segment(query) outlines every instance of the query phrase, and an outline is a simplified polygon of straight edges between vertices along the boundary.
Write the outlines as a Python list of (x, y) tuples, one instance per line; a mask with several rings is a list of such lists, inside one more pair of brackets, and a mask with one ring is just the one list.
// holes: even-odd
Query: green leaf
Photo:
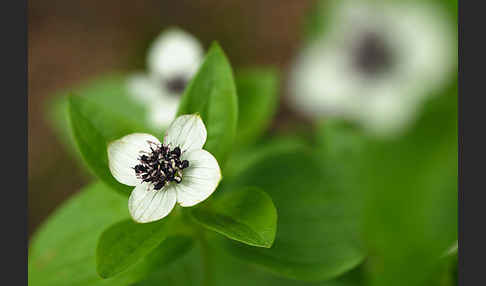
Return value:
[(259, 69), (255, 68), (238, 71), (235, 78), (238, 95), (238, 123), (237, 134), (235, 142), (239, 146), (254, 142), (265, 130), (268, 126), (275, 113), (278, 102), (277, 91), (278, 93), (278, 81), (277, 72), (272, 69)]
[(276, 276), (266, 271), (263, 271), (251, 264), (229, 256), (216, 245), (211, 243), (212, 240), (208, 237), (208, 244), (196, 243), (194, 247), (176, 262), (150, 275), (144, 280), (136, 284), (138, 286), (153, 286), (162, 284), (169, 286), (173, 285), (182, 286), (207, 285), (222, 286), (230, 285), (235, 286), (260, 285), (275, 286), (363, 286), (363, 267), (359, 267), (335, 279), (327, 281), (311, 282), (294, 280)]
[(189, 84), (181, 100), (178, 111), (178, 115), (198, 113), (200, 114), (207, 128), (207, 139), (204, 149), (212, 153), (221, 165), (232, 147), (236, 132), (238, 111), (236, 90), (231, 67), (223, 51), (217, 43), (213, 43), (196, 75)]
[[(242, 148), (232, 153), (225, 170), (225, 178), (230, 179), (233, 177), (238, 176), (239, 174), (266, 157), (272, 154), (278, 154), (306, 148), (308, 144), (306, 141), (299, 137), (295, 136), (276, 136), (278, 137), (265, 138), (253, 145)], [(214, 194), (218, 196), (218, 193)]]
[(215, 272), (213, 280), (216, 285), (227, 285), (242, 286), (249, 285), (300, 286), (355, 286), (364, 285), (362, 279), (363, 273), (363, 269), (359, 267), (341, 276), (331, 280), (325, 281), (312, 282), (295, 280), (277, 276), (262, 270), (248, 263), (232, 257), (231, 257), (215, 247), (210, 250), (216, 253), (213, 256), (213, 263), (218, 266)]
[(232, 243), (228, 240), (220, 242), (232, 254), (250, 263), (257, 264), (274, 273), (295, 279), (306, 280), (320, 280), (334, 278), (353, 268), (363, 260), (364, 256), (359, 229), (359, 218), (354, 210), (347, 207), (351, 194), (350, 190), (334, 188), (332, 183), (333, 179), (333, 168), (328, 168), (320, 164), (320, 157), (304, 148), (277, 153), (272, 153), (257, 160), (244, 171), (239, 173), (238, 178), (221, 186), (223, 192), (230, 192), (239, 186), (252, 185), (264, 189), (271, 197), (278, 211), (278, 222), (276, 238), (272, 248), (267, 249), (251, 247), (241, 244)]
[(435, 1), (430, 1), (434, 4), (440, 9), (442, 9), (443, 7), (444, 12), (448, 13), (449, 19), (448, 18), (449, 21), (454, 23), (455, 25), (456, 30), (457, 28), (458, 7), (458, 0), (433, 0)]
[(351, 124), (341, 120), (331, 120), (327, 119), (319, 128), (317, 134), (317, 148), (314, 152), (321, 160), (320, 164), (325, 171), (328, 178), (326, 183), (329, 188), (341, 191), (348, 199), (346, 203), (346, 207), (349, 214), (353, 214), (357, 217), (362, 217), (361, 213), (363, 206), (363, 198), (362, 175), (367, 167), (363, 155), (365, 151), (366, 141), (361, 128), (355, 124)]
[(457, 179), (458, 175), (457, 114), (457, 85), (445, 94), (437, 96), (427, 104), (421, 118), (404, 136), (387, 141), (371, 140), (366, 149), (367, 167), (362, 183), (365, 203), (364, 215), (367, 244), (374, 255), (370, 262), (373, 285), (427, 285), (426, 280), (440, 262), (439, 258), (457, 239)]
[(84, 160), (88, 166), (96, 176), (109, 186), (120, 192), (127, 194), (131, 191), (132, 187), (124, 185), (115, 180), (111, 174), (108, 166), (107, 145), (110, 141), (117, 139), (125, 135), (136, 132), (147, 132), (147, 129), (132, 122), (105, 109), (101, 109), (90, 100), (77, 96), (71, 96), (69, 99), (69, 115), (73, 137)]
[(123, 271), (147, 255), (159, 245), (169, 235), (169, 219), (165, 219), (150, 223), (142, 224), (136, 223), (131, 219), (127, 219), (111, 226), (103, 232), (98, 243), (97, 250), (97, 271), (101, 277), (108, 278), (117, 274)]
[[(184, 235), (176, 234), (177, 235), (172, 235), (166, 238), (158, 247), (143, 258), (142, 263), (138, 263), (136, 266), (137, 269), (143, 269), (145, 275), (156, 270), (159, 270), (171, 264), (176, 261), (181, 257), (193, 247), (194, 241), (192, 237)], [(141, 264), (144, 267), (140, 267)], [(148, 268), (151, 271), (147, 271)]]
[(191, 213), (193, 218), (204, 227), (217, 232), (229, 238), (249, 245), (268, 248), (272, 246), (275, 236), (277, 224), (277, 212), (270, 197), (264, 192), (256, 188), (244, 188), (237, 191), (222, 195), (215, 200), (206, 203), (193, 209)]
[(168, 265), (176, 260), (191, 248), (192, 240), (187, 237), (177, 236), (172, 236), (168, 238), (153, 251), (138, 263), (115, 277), (107, 279), (100, 278), (96, 271), (96, 248), (99, 237), (106, 228), (121, 219), (128, 218), (127, 198), (112, 191), (100, 182), (84, 188), (58, 208), (36, 232), (31, 239), (29, 248), (28, 267), (29, 286), (58, 286), (69, 285), (74, 286), (91, 285), (107, 285), (120, 286), (129, 285), (142, 279), (150, 273)]

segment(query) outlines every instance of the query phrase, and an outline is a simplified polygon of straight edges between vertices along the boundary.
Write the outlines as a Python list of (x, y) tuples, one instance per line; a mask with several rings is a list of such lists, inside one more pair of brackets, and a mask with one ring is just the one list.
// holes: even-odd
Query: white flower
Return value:
[(148, 122), (152, 124), (155, 128), (167, 127), (176, 115), (177, 110), (180, 98), (186, 86), (198, 69), (201, 63), (203, 56), (203, 48), (197, 39), (191, 35), (177, 28), (172, 28), (160, 34), (154, 41), (148, 53), (147, 60), (148, 74), (141, 73), (135, 74), (128, 79), (127, 87), (130, 94), (139, 102), (145, 105), (148, 111)]
[(370, 131), (378, 135), (396, 135), (412, 122), (420, 105), (426, 98), (444, 85), (454, 71), (456, 50), (454, 28), (439, 8), (425, 3), (393, 3), (385, 1), (366, 2), (362, 1), (339, 1), (332, 13), (326, 34), (306, 47), (298, 57), (291, 75), (291, 102), (300, 112), (313, 116), (340, 116), (357, 121)]
[(221, 179), (221, 172), (217, 160), (208, 152), (202, 149), (207, 137), (207, 132), (203, 122), (198, 115), (183, 115), (176, 118), (169, 127), (162, 143), (155, 137), (149, 134), (138, 133), (130, 134), (110, 143), (108, 149), (109, 168), (113, 176), (121, 183), (135, 187), (130, 196), (128, 204), (130, 214), (135, 221), (145, 223), (161, 219), (169, 214), (177, 202), (183, 207), (190, 207), (208, 198), (215, 190)]

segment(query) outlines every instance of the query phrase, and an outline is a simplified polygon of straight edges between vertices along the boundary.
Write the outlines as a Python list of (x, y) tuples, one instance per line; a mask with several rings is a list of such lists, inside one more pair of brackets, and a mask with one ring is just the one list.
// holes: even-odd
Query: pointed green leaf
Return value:
[(200, 224), (209, 229), (217, 232), (229, 238), (249, 245), (268, 248), (272, 246), (275, 236), (277, 224), (277, 212), (270, 197), (264, 192), (256, 188), (242, 188), (240, 190), (226, 194), (193, 209), (191, 213), (193, 218)]
[(102, 109), (91, 100), (77, 96), (70, 96), (69, 101), (69, 118), (73, 136), (79, 150), (85, 162), (97, 177), (109, 186), (123, 193), (127, 194), (134, 188), (119, 183), (111, 174), (108, 166), (107, 147), (108, 143), (130, 133), (147, 131), (146, 129), (106, 109)]
[(218, 44), (214, 43), (207, 54), (204, 61), (196, 75), (189, 84), (181, 100), (178, 111), (178, 115), (198, 113), (200, 114), (207, 128), (207, 140), (203, 148), (212, 153), (221, 165), (231, 148), (234, 140), (237, 124), (237, 99), (236, 90), (231, 67), (223, 51)]

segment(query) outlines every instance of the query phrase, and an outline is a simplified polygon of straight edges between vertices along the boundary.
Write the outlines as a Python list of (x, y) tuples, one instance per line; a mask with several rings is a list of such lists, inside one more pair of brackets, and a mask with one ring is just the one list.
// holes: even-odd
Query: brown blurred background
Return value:
[[(29, 222), (29, 237), (36, 228), (57, 206), (90, 180), (83, 172), (57, 139), (45, 119), (46, 102), (58, 91), (66, 89), (106, 73), (143, 69), (145, 64), (145, 52), (151, 41), (161, 30), (169, 26), (179, 26), (200, 39), (206, 47), (214, 40), (218, 40), (229, 57), (234, 68), (265, 64), (273, 65), (285, 71), (300, 44), (303, 16), (314, 0), (230, 0), (126, 1), (102, 1), (30, 0), (28, 10), (28, 77), (29, 91), (28, 114), (28, 144)], [(291, 115), (284, 106), (279, 112), (278, 117), (288, 119)]]

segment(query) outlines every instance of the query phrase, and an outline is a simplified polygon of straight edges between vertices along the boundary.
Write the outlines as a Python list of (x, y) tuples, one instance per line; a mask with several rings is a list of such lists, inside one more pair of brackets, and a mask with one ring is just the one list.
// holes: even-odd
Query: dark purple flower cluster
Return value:
[(149, 141), (151, 152), (144, 154), (139, 157), (140, 164), (136, 165), (134, 168), (137, 178), (141, 179), (144, 182), (153, 183), (155, 191), (164, 187), (167, 183), (172, 182), (180, 183), (182, 180), (182, 170), (190, 166), (188, 160), (181, 160), (181, 151), (178, 146), (171, 150), (168, 146), (160, 145)]

